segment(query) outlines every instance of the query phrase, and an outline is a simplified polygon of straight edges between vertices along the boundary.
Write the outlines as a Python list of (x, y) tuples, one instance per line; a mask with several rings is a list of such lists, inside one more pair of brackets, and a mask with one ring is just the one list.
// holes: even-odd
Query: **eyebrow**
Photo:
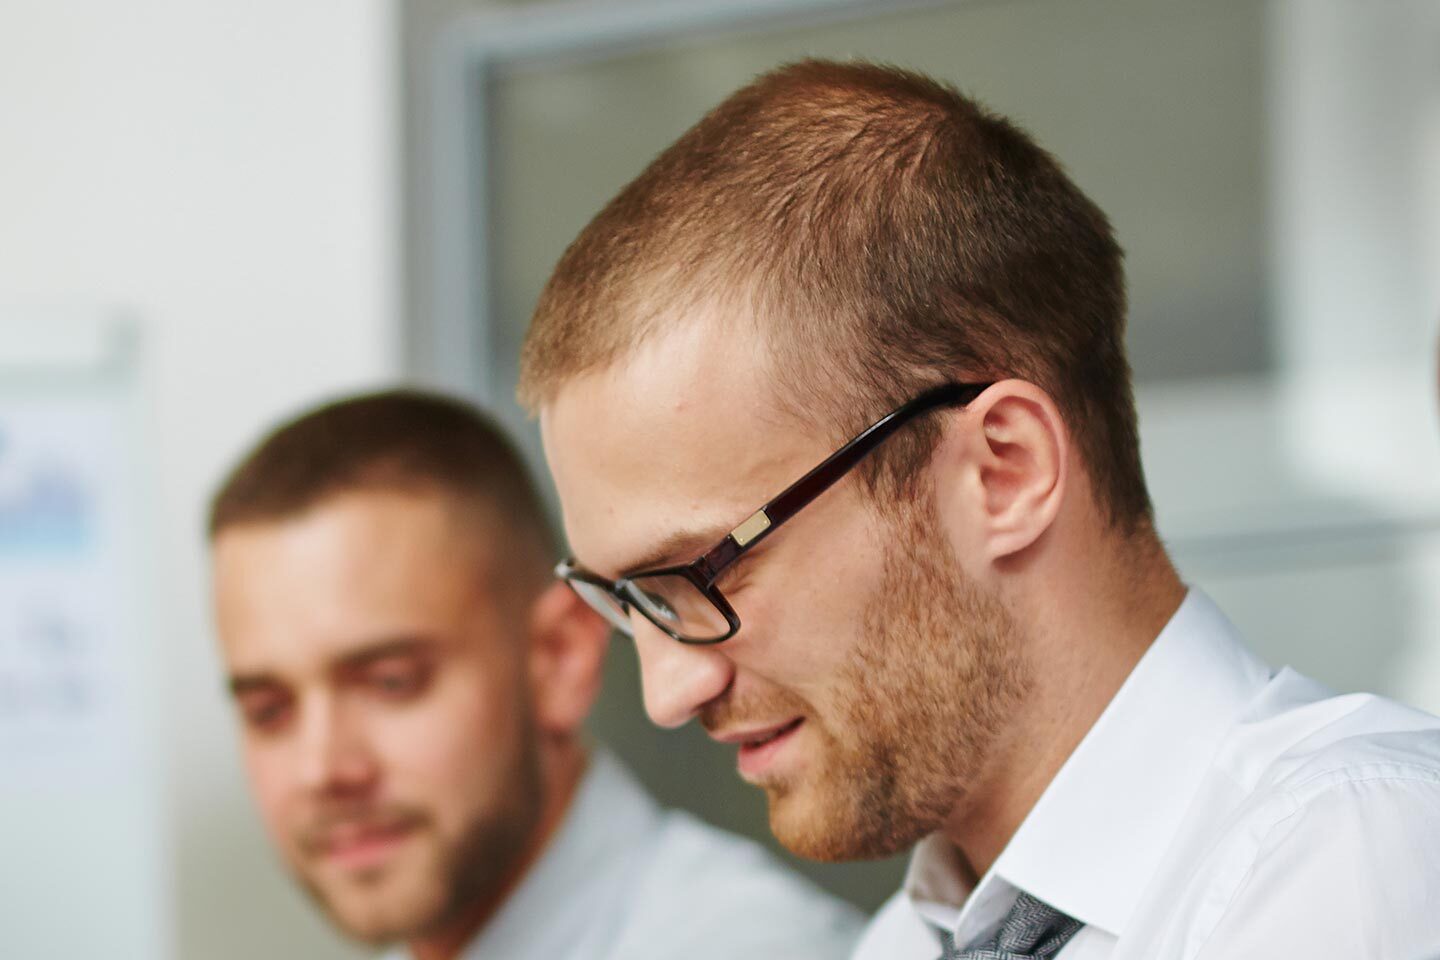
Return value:
[(251, 691), (273, 687), (279, 685), (279, 681), (273, 674), (263, 673), (239, 674), (230, 674), (227, 683), (227, 687), (232, 697), (239, 697)]
[[(335, 658), (328, 666), (329, 672), (360, 669), (391, 656), (421, 655), (429, 653), (438, 645), (434, 638), (422, 634), (381, 639)], [(250, 691), (279, 685), (283, 682), (271, 672), (259, 671), (252, 673), (235, 673), (230, 675), (227, 685), (232, 696), (238, 697)]]
[(623, 568), (622, 576), (628, 576), (638, 572), (694, 559), (718, 543), (733, 529), (733, 525), (727, 524), (698, 530), (677, 532), (666, 537), (636, 560)]
[(432, 637), (420, 635), (386, 638), (358, 650), (347, 653), (333, 661), (331, 669), (352, 669), (364, 667), (374, 662), (394, 656), (413, 656), (431, 653), (438, 644)]

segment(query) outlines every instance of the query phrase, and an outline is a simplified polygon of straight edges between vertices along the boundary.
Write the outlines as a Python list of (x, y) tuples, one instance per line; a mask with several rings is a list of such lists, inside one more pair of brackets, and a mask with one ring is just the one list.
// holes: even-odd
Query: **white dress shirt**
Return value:
[(992, 935), (1021, 890), (1086, 924), (1056, 956), (1061, 960), (1431, 960), (1440, 957), (1440, 719), (1366, 693), (1339, 696), (1287, 668), (1274, 672), (1243, 646), (1231, 624), (1209, 599), (1194, 589), (1036, 804), (991, 869), (972, 887), (954, 848), (938, 834), (917, 845), (903, 888), (876, 915), (854, 953), (855, 960), (935, 960), (941, 955), (935, 928), (950, 930), (962, 948)]
[(789, 870), (757, 844), (712, 827), (683, 812), (662, 810), (611, 754), (597, 750), (562, 825), (524, 879), (462, 954), (464, 960), (764, 960), (838, 960), (847, 956), (862, 925), (858, 913)]

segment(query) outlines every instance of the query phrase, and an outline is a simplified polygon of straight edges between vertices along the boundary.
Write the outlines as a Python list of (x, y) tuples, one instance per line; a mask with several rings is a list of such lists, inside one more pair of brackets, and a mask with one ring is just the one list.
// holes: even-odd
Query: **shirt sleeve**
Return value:
[(1291, 813), (1267, 829), (1252, 866), (1194, 955), (1194, 960), (1301, 957), (1311, 960), (1435, 960), (1440, 957), (1440, 780), (1432, 769), (1407, 771), (1388, 764), (1381, 769), (1361, 770), (1306, 797)]

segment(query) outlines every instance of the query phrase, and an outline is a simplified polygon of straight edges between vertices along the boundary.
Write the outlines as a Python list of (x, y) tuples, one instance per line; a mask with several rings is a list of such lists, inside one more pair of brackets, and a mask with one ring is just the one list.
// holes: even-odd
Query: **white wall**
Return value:
[[(148, 435), (155, 665), (146, 685), (157, 697), (150, 730), (169, 777), (163, 807), (151, 812), (168, 848), (155, 911), (176, 959), (347, 956), (274, 866), (255, 821), (238, 766), (207, 610), (205, 556), (200, 527), (204, 503), (221, 470), (270, 420), (324, 395), (395, 376), (399, 369), (396, 129), (396, 14), (389, 0), (307, 0), (303, 3), (134, 0), (125, 4), (8, 0), (0, 4), (0, 310), (13, 319), (36, 307), (123, 309), (139, 320), (144, 427)], [(94, 919), (97, 907), (77, 897), (75, 923)], [(131, 957), (126, 944), (111, 942), (104, 956)], [(35, 830), (64, 830), (64, 824), (36, 823)], [(8, 953), (0, 918), (0, 955)]]
[(1440, 467), (1435, 438), (1435, 350), (1440, 301), (1440, 74), (1435, 61), (1440, 42), (1440, 5), (1431, 0), (1399, 0), (1373, 5), (1340, 0), (1273, 0), (1270, 6), (1273, 222), (1277, 317), (1290, 413), (1286, 441), (1318, 483), (1347, 496), (1359, 496), (1380, 508), (1433, 509)]

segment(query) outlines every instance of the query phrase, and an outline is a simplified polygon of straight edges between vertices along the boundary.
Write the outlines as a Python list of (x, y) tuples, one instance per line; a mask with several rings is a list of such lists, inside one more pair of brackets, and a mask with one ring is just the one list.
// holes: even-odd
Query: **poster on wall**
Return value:
[(131, 474), (123, 398), (100, 382), (88, 383), (73, 375), (48, 379), (35, 373), (23, 378), (12, 372), (0, 386), (0, 778), (34, 780), (96, 774), (128, 752), (124, 737), (130, 724), (131, 667), (123, 653), (132, 640), (134, 562), (128, 562), (125, 499)]
[[(162, 787), (152, 708), (158, 657), (143, 623), (146, 548), (139, 477), (147, 461), (136, 424), (133, 338), (112, 325), (7, 324), (0, 316), (0, 812), (0, 958), (105, 956), (125, 960), (167, 960), (170, 917)], [(74, 923), (76, 904), (84, 904), (84, 923)]]

